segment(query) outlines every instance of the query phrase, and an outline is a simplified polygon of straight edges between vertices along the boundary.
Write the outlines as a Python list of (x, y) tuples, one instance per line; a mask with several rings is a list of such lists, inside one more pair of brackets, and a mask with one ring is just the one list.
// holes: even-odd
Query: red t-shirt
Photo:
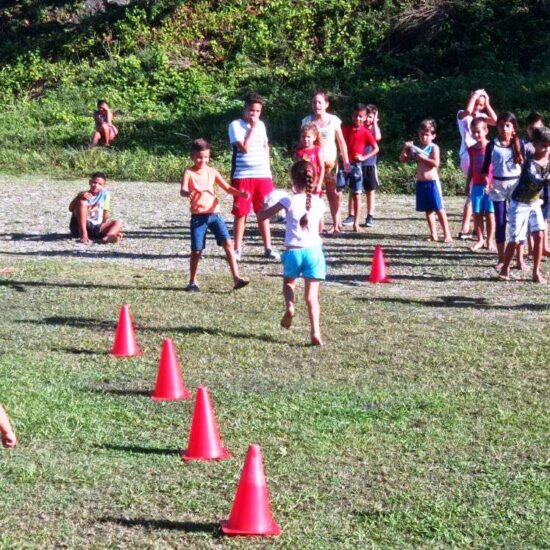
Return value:
[(342, 131), (348, 150), (348, 155), (350, 162), (356, 162), (355, 157), (358, 155), (364, 155), (365, 149), (368, 145), (375, 147), (376, 143), (376, 140), (370, 131), (363, 125), (356, 127), (352, 125), (342, 125)]
[(299, 146), (296, 151), (295, 155), (297, 160), (302, 159), (307, 161), (313, 164), (316, 170), (316, 172), (318, 175), (321, 169), (321, 164), (319, 156), (321, 149), (319, 146), (314, 146), (310, 148), (305, 148)]

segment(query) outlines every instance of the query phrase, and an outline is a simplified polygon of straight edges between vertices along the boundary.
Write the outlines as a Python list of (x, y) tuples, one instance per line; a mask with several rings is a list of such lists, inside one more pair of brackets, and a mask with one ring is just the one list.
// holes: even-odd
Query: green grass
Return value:
[[(115, 264), (44, 260), (16, 260), (16, 274), (0, 278), (0, 393), (21, 442), (17, 450), (0, 452), (0, 547), (165, 547), (258, 547), (258, 541), (220, 539), (218, 521), (227, 517), (248, 444), (257, 441), (262, 447), (274, 514), (284, 533), (268, 545), (290, 548), (403, 548), (407, 547), (546, 548), (550, 491), (547, 456), (548, 396), (548, 289), (527, 283), (499, 284), (489, 280), (456, 280), (455, 267), (442, 262), (432, 268), (441, 281), (401, 278), (395, 285), (323, 286), (323, 326), (328, 345), (321, 350), (307, 347), (308, 328), (302, 299), (296, 327), (287, 333), (277, 326), (282, 307), (277, 278), (256, 276), (249, 288), (238, 293), (227, 292), (227, 276), (203, 276), (204, 293), (189, 296), (181, 291), (181, 275), (172, 271), (140, 270)], [(209, 386), (225, 444), (234, 458), (220, 463), (182, 463), (176, 452), (186, 445), (193, 402), (153, 403), (146, 394), (154, 383), (163, 336), (175, 339), (187, 387)], [(108, 357), (120, 303), (131, 303), (143, 357), (124, 360)], [(414, 269), (421, 269), (427, 256), (411, 255)]]

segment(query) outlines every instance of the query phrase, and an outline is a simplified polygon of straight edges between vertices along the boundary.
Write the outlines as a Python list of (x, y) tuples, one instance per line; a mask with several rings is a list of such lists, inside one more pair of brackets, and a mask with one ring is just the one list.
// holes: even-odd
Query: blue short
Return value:
[(416, 211), (423, 212), (439, 211), (443, 209), (443, 204), (440, 190), (438, 182), (435, 180), (431, 180), (427, 181), (416, 181)]
[(487, 213), (494, 213), (494, 206), (492, 201), (489, 196), (485, 191), (485, 184), (474, 184), (471, 188), (471, 201), (474, 214)]
[(193, 252), (197, 252), (201, 251), (205, 248), (207, 228), (213, 233), (219, 246), (222, 246), (230, 237), (227, 227), (222, 217), (217, 213), (209, 214), (192, 214), (190, 227), (191, 231), (191, 248)]
[(342, 166), (339, 167), (336, 179), (336, 187), (338, 191), (342, 191), (349, 186), (350, 192), (355, 194), (362, 193), (363, 189), (363, 177), (361, 163), (350, 163), (350, 172), (345, 172)]
[(314, 247), (290, 249), (285, 250), (282, 256), (283, 268), (283, 274), (285, 278), (297, 279), (301, 274), (302, 278), (324, 280), (326, 277), (326, 262), (322, 246)]

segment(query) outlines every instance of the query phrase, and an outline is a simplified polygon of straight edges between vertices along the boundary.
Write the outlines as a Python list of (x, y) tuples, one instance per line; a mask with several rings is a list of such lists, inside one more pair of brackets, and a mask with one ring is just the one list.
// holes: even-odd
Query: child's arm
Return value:
[(5, 411), (0, 404), (0, 431), (2, 435), (2, 442), (4, 447), (8, 448), (12, 448), (16, 446), (17, 440), (12, 428), (8, 417)]
[(440, 151), (438, 146), (434, 144), (431, 152), (429, 156), (425, 154), (417, 154), (417, 158), (426, 164), (435, 168), (438, 168), (440, 164)]
[(481, 173), (484, 177), (485, 188), (486, 192), (490, 188), (492, 183), (489, 178), (489, 174), (492, 161), (492, 153), (494, 146), (494, 142), (490, 141), (486, 148), (485, 156), (482, 168)]
[(240, 152), (245, 154), (249, 152), (250, 142), (252, 137), (256, 131), (259, 121), (252, 119), (247, 121), (250, 126), (246, 131), (242, 140), (238, 139), (232, 143)]
[(475, 104), (479, 96), (482, 92), (482, 90), (476, 90), (471, 93), (469, 97), (468, 102), (464, 110), (460, 111), (458, 115), (459, 120), (461, 120), (468, 116), (472, 114)]
[(343, 162), (344, 167), (344, 171), (348, 172), (350, 168), (349, 165), (349, 159), (348, 154), (347, 145), (343, 136), (341, 126), (338, 126), (335, 132), (336, 138), (340, 152)]
[(112, 110), (109, 108), (106, 109), (107, 115), (107, 122), (108, 124), (112, 124), (113, 116)]
[(379, 147), (377, 142), (375, 138), (374, 139), (374, 135), (372, 141), (370, 141), (365, 145), (370, 145), (371, 149), (371, 151), (365, 155), (357, 155), (357, 160), (362, 161), (368, 160), (370, 158), (377, 155), (379, 151)]
[(465, 187), (464, 189), (464, 193), (465, 195), (469, 195), (470, 191), (470, 187), (472, 176), (473, 176), (472, 163), (471, 157), (470, 156), (470, 160), (467, 174)]
[(240, 191), (227, 183), (217, 170), (215, 173), (215, 183), (220, 187), (226, 192), (231, 195), (236, 197), (249, 198), (250, 194), (249, 192), (244, 190)]
[(189, 185), (190, 177), (188, 170), (184, 170), (180, 182), (180, 194), (181, 196), (186, 198), (190, 197)]
[(486, 106), (485, 106), (488, 116), (486, 120), (487, 124), (492, 126), (496, 126), (497, 122), (497, 115), (492, 106), (490, 103), (490, 100), (488, 94), (486, 94)]
[(73, 212), (76, 205), (79, 201), (84, 200), (89, 200), (93, 195), (88, 191), (83, 191), (79, 193), (78, 193), (74, 199), (73, 199), (69, 205), (69, 212)]
[(268, 208), (260, 210), (257, 214), (257, 221), (260, 222), (269, 219), (285, 207), (279, 202), (274, 205)]
[(411, 153), (411, 149), (410, 148), (412, 147), (413, 143), (412, 141), (406, 141), (408, 142), (404, 142), (399, 158), (399, 162), (405, 163), (410, 161), (414, 158)]
[(379, 113), (375, 112), (374, 116), (373, 125), (373, 133), (374, 137), (377, 142), (381, 140), (382, 136), (381, 131), (379, 125)]

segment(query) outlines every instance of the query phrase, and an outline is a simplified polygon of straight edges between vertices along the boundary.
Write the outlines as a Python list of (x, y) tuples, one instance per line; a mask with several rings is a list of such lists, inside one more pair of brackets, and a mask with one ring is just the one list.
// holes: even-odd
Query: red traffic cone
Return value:
[(160, 358), (156, 384), (151, 396), (152, 400), (159, 401), (163, 401), (182, 400), (191, 398), (192, 394), (185, 386), (183, 380), (180, 367), (177, 358), (173, 342), (170, 338), (164, 338), (163, 345)]
[(231, 536), (275, 536), (280, 534), (281, 530), (275, 521), (273, 520), (265, 477), (260, 447), (256, 444), (251, 444), (247, 453), (244, 466), (234, 500), (229, 520), (221, 522), (222, 533)]
[(203, 386), (199, 386), (197, 390), (195, 405), (189, 437), (188, 448), (181, 453), (181, 457), (183, 461), (198, 460), (222, 460), (230, 457), (230, 453), (224, 448), (219, 433), (219, 429), (209, 395), (208, 389)]
[(112, 348), (110, 355), (117, 357), (123, 357), (140, 356), (141, 354), (139, 347), (136, 340), (134, 324), (130, 311), (130, 307), (127, 305), (122, 305), (120, 310), (119, 319)]
[(371, 271), (369, 278), (369, 282), (374, 283), (386, 283), (390, 282), (390, 278), (387, 272), (386, 267), (385, 261), (381, 245), (377, 245), (375, 248), (372, 264)]

